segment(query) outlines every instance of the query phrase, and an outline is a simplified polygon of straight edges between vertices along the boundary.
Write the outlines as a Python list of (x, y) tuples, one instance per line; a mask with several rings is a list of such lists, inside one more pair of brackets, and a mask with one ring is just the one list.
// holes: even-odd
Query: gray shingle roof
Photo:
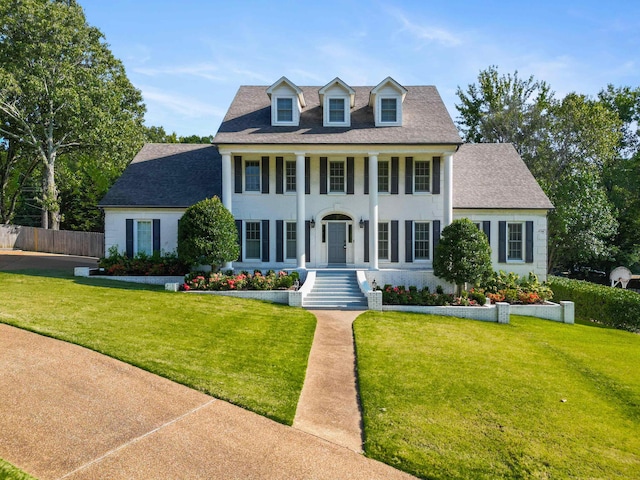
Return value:
[(512, 144), (463, 144), (453, 158), (453, 208), (490, 209), (495, 208), (518, 209), (551, 209), (553, 206), (517, 152)]
[(403, 127), (375, 127), (372, 107), (368, 106), (370, 92), (373, 87), (352, 87), (355, 91), (355, 105), (351, 112), (351, 127), (323, 127), (322, 109), (319, 100), (318, 91), (321, 87), (300, 87), (304, 93), (306, 107), (302, 109), (299, 127), (271, 126), (271, 107), (270, 100), (266, 92), (267, 86), (241, 86), (238, 91), (213, 141), (214, 144), (426, 144), (458, 144), (462, 143), (454, 124), (435, 86), (420, 86), (406, 87), (408, 91), (403, 106)]
[(137, 155), (101, 201), (98, 206), (105, 207), (114, 206), (123, 207), (127, 206), (146, 207), (187, 207), (203, 199), (214, 195), (221, 196), (221, 159), (217, 148), (211, 145), (193, 144), (145, 144)]

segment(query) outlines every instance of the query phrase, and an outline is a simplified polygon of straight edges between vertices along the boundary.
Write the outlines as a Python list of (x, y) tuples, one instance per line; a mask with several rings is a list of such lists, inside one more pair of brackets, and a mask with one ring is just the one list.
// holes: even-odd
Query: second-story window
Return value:
[(329, 192), (338, 192), (343, 193), (345, 190), (345, 166), (344, 162), (340, 161), (331, 161), (329, 167)]
[(380, 161), (378, 164), (378, 192), (388, 193), (389, 191), (390, 180), (389, 165), (389, 161)]
[(293, 122), (293, 98), (277, 98), (277, 122)]
[(248, 160), (245, 163), (245, 191), (250, 192), (260, 192), (260, 161)]
[(329, 123), (345, 123), (345, 99), (341, 98), (330, 98), (329, 101)]
[(430, 192), (430, 161), (415, 161), (414, 190), (417, 193), (425, 193)]
[(287, 161), (285, 167), (285, 175), (286, 185), (285, 183), (286, 192), (296, 192), (296, 161)]

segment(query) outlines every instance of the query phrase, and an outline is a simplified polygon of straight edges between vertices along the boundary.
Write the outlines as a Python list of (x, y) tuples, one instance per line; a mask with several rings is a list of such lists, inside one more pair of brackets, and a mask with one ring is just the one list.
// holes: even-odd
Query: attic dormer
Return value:
[(355, 91), (340, 79), (337, 77), (319, 90), (320, 103), (323, 110), (323, 126), (328, 127), (350, 127), (350, 112), (355, 104)]
[(406, 89), (393, 79), (388, 77), (370, 91), (369, 106), (373, 108), (375, 122), (375, 126), (402, 126), (402, 106), (407, 93)]
[(302, 90), (292, 82), (283, 76), (266, 90), (267, 94), (271, 100), (271, 122), (272, 126), (299, 126), (300, 116), (301, 111), (305, 106), (304, 96)]

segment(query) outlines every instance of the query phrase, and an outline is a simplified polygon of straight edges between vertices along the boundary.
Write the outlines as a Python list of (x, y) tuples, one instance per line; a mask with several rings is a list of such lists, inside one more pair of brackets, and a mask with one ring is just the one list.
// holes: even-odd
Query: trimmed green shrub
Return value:
[(479, 285), (492, 274), (491, 251), (486, 235), (473, 223), (468, 218), (456, 219), (449, 225), (443, 229), (441, 238), (435, 250), (433, 266), (434, 274), (438, 277), (456, 284), (458, 293), (462, 291), (462, 286), (467, 283)]
[(575, 305), (575, 315), (578, 320), (597, 323), (623, 330), (634, 332), (640, 332), (640, 294), (632, 291), (600, 285), (580, 280), (576, 280), (559, 277), (550, 276), (548, 282), (554, 292), (556, 299), (572, 301)]
[(178, 225), (178, 257), (189, 265), (210, 265), (215, 272), (223, 264), (237, 259), (239, 254), (239, 247), (237, 231), (233, 216), (223, 205), (219, 198), (215, 197), (203, 200), (193, 205), (186, 210)]

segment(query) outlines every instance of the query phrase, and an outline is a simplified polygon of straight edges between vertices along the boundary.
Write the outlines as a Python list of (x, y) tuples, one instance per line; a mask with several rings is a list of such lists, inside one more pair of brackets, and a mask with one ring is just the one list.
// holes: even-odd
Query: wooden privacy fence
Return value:
[(104, 233), (53, 230), (31, 227), (0, 224), (0, 248), (18, 249), (28, 251), (95, 257), (104, 257)]

